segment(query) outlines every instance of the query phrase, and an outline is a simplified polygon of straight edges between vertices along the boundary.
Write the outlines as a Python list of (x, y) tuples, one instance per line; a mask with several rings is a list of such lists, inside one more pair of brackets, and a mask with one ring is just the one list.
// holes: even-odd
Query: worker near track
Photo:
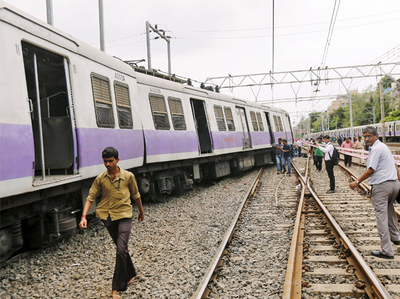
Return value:
[(283, 173), (283, 169), (281, 165), (283, 164), (283, 152), (282, 148), (283, 148), (282, 138), (279, 138), (278, 140), (278, 144), (274, 147), (276, 147), (276, 156), (277, 170), (277, 174)]
[[(352, 156), (348, 154), (352, 153), (351, 152), (346, 150), (344, 156), (344, 160), (345, 166), (351, 167), (352, 161)], [(350, 138), (348, 136), (342, 144), (341, 147), (344, 148), (348, 148), (350, 149), (354, 147), (354, 145)]]
[(301, 157), (302, 155), (302, 147), (303, 143), (301, 139), (298, 139), (297, 141), (298, 153), (298, 157)]
[[(324, 155), (324, 153), (318, 148), (320, 147), (313, 147), (313, 151), (312, 153), (315, 165), (317, 170), (320, 171), (322, 170), (322, 159)], [(317, 137), (317, 143), (315, 144), (321, 144), (322, 142), (322, 137)]]
[(335, 182), (334, 169), (333, 171), (334, 166), (331, 160), (332, 154), (333, 156), (334, 147), (332, 143), (330, 141), (330, 136), (326, 134), (323, 138), (326, 145), (326, 147), (321, 146), (321, 145), (318, 141), (317, 143), (318, 147), (321, 151), (325, 153), (325, 165), (330, 181), (330, 189), (326, 192), (329, 193), (334, 193), (336, 192), (335, 187)]
[(362, 138), (360, 135), (358, 138), (358, 141), (355, 142), (354, 147), (355, 149), (360, 150), (364, 150), (365, 146), (364, 141), (363, 143)]
[(104, 224), (117, 248), (116, 255), (116, 263), (112, 283), (112, 295), (113, 299), (120, 299), (118, 291), (124, 291), (136, 275), (135, 269), (128, 251), (128, 242), (131, 231), (133, 211), (132, 213), (131, 197), (133, 198), (139, 210), (138, 221), (144, 220), (144, 213), (140, 196), (135, 177), (131, 172), (124, 170), (118, 167), (119, 157), (118, 151), (112, 147), (108, 147), (102, 151), (103, 162), (107, 170), (98, 176), (97, 176), (90, 189), (83, 211), (82, 217), (79, 225), (82, 229), (87, 227), (87, 223), (86, 216), (92, 204), (102, 192), (102, 197), (100, 202), (96, 208), (96, 217), (100, 218)]
[(377, 227), (381, 242), (381, 249), (371, 251), (371, 255), (382, 258), (394, 259), (394, 250), (391, 241), (396, 245), (400, 245), (400, 232), (394, 207), (394, 203), (399, 192), (400, 186), (400, 173), (389, 148), (379, 140), (379, 136), (375, 127), (369, 126), (363, 129), (363, 135), (367, 145), (371, 148), (367, 162), (367, 170), (355, 181), (349, 184), (350, 188), (354, 190), (366, 178), (371, 186), (371, 200), (376, 214)]
[(288, 176), (291, 176), (291, 153), (292, 149), (290, 145), (288, 144), (286, 139), (283, 139), (283, 146), (282, 150), (283, 152), (282, 167), (284, 172), (286, 172), (286, 164), (287, 162), (288, 172)]

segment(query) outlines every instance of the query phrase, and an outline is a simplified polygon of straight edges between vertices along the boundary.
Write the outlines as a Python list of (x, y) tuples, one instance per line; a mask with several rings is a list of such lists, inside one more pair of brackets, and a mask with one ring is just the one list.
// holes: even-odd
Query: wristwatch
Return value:
[(356, 179), (357, 184), (359, 184), (361, 183), (357, 180)]

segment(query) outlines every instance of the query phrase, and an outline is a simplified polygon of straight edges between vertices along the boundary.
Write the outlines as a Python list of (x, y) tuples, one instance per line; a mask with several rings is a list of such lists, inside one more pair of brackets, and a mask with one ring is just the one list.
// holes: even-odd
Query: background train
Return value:
[(107, 146), (115, 146), (120, 152), (119, 166), (135, 173), (142, 197), (155, 199), (191, 188), (195, 182), (207, 178), (218, 178), (273, 161), (274, 141), (279, 137), (294, 141), (288, 112), (280, 109), (238, 99), (206, 89), (193, 87), (187, 82), (135, 67), (108, 55), (5, 3), (0, 0), (0, 139), (0, 187), (1, 207), (0, 248), (1, 262), (15, 253), (30, 248), (40, 248), (75, 231), (90, 186), (94, 178), (105, 170), (100, 153)]
[[(362, 132), (364, 127), (371, 126), (376, 127), (381, 141), (382, 139), (382, 123), (377, 123), (375, 124), (365, 125), (353, 127), (353, 136), (351, 136), (351, 132), (350, 128), (345, 128), (330, 130), (322, 132), (316, 132), (309, 134), (304, 135), (303, 138), (309, 139), (328, 134), (332, 137), (337, 137), (335, 138), (342, 137), (355, 137), (362, 136)], [(385, 123), (385, 134), (387, 142), (400, 142), (400, 121), (391, 121)]]

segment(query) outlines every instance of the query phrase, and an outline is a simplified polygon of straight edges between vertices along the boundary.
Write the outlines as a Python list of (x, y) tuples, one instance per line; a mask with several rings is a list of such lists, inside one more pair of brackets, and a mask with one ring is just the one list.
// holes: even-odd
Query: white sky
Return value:
[[(171, 36), (172, 73), (204, 82), (207, 77), (261, 73), (269, 72), (272, 68), (272, 0), (104, 0), (104, 9), (106, 52), (124, 60), (139, 59), (146, 59), (146, 62), (139, 64), (147, 67), (147, 60), (145, 29), (145, 22), (149, 21), (152, 25), (158, 24), (158, 28), (168, 30), (167, 34)], [(336, 0), (340, 5), (325, 65), (331, 67), (361, 65), (373, 62), (400, 62), (400, 0)], [(303, 70), (320, 67), (327, 38), (335, 0), (275, 0), (275, 72), (284, 71)], [(53, 10), (54, 26), (87, 43), (99, 48), (98, 0), (53, 0)], [(315, 100), (306, 102), (273, 104), (289, 111), (295, 124), (302, 115), (307, 116), (309, 112), (327, 110), (330, 100)], [(46, 22), (46, 0), (6, 0), (12, 5)], [(151, 41), (152, 68), (168, 71), (166, 42), (161, 39)], [(321, 93), (314, 93), (310, 83), (301, 86), (299, 96), (325, 95), (347, 93), (337, 82), (320, 86)], [(274, 86), (273, 99), (295, 97), (290, 85)], [(231, 91), (222, 91), (249, 100), (255, 100), (252, 91), (248, 88), (238, 88)], [(361, 93), (369, 84), (376, 84), (378, 78), (353, 81), (350, 89), (358, 89)], [(257, 100), (270, 100), (272, 96), (270, 87), (263, 86)]]

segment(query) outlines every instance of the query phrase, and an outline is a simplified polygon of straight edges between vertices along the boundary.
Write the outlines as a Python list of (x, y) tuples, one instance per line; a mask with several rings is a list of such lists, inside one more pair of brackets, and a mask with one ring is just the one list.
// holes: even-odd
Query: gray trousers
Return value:
[(387, 181), (380, 184), (373, 185), (371, 198), (372, 202), (375, 212), (378, 232), (381, 240), (381, 252), (386, 255), (390, 256), (394, 256), (394, 253), (392, 245), (391, 240), (396, 241), (400, 240), (399, 226), (394, 208), (394, 203), (398, 194), (400, 186), (400, 182), (398, 180), (394, 181)]

